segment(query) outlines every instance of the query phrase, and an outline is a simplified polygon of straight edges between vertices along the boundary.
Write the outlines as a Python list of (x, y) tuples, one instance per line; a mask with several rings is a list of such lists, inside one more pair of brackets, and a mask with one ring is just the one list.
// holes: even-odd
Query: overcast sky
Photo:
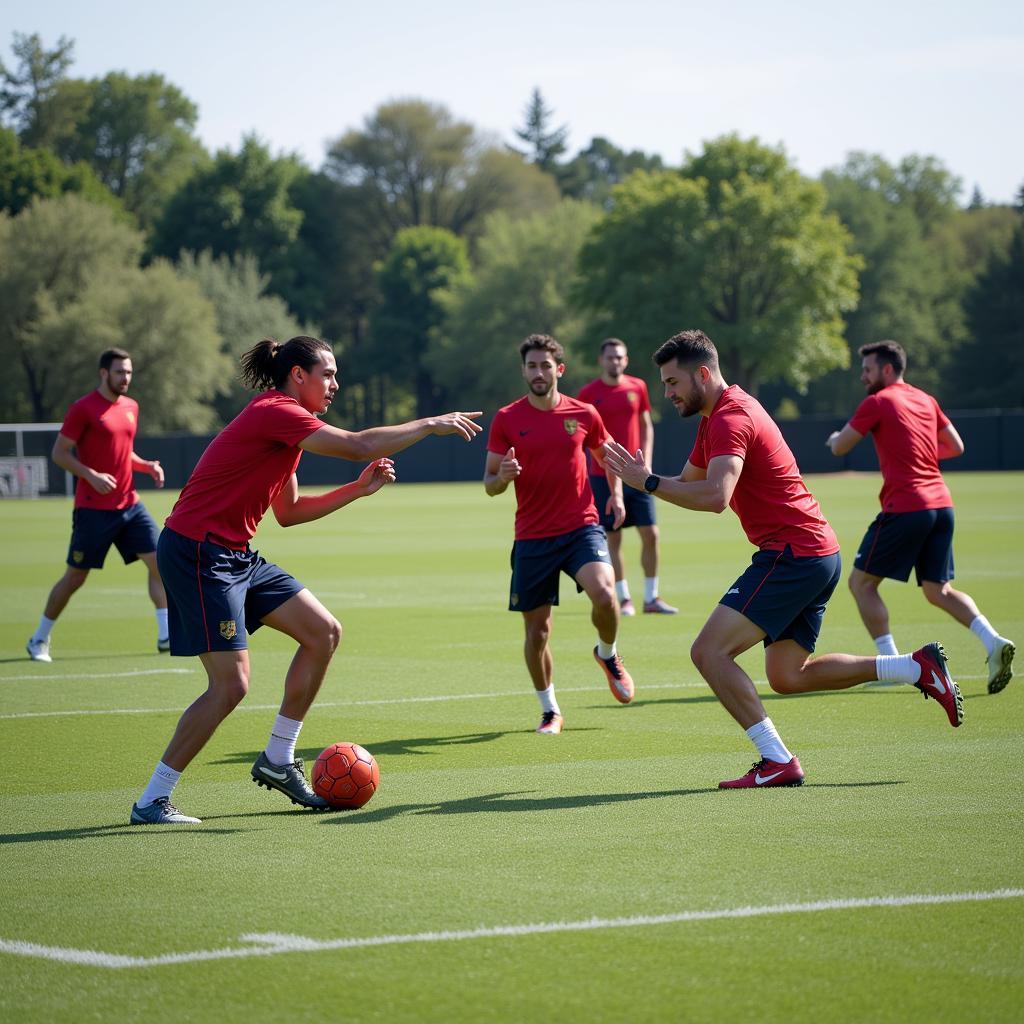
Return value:
[(266, 3), (259, 0), (179, 0), (173, 3), (37, 0), (0, 14), (0, 45), (7, 64), (13, 32), (40, 33), (48, 48), (63, 34), (76, 41), (73, 76), (94, 78), (112, 70), (161, 73), (199, 106), (198, 134), (208, 147), (237, 149), (244, 134), (254, 131), (276, 151), (298, 152), (313, 169), (323, 162), (326, 141), (360, 125), (382, 101), (414, 97), (444, 104), (458, 117), (509, 143), (535, 85), (569, 130), (570, 156), (600, 134), (622, 148), (655, 152), (674, 165), (708, 139), (733, 131), (784, 147), (795, 164), (809, 176), (841, 163), (851, 149), (879, 153), (893, 162), (908, 154), (935, 155), (964, 182), (963, 202), (977, 184), (988, 201), (1010, 202), (1024, 180), (1024, 4), (1004, 0), (807, 2), (750, 0), (700, 5), (684, 0), (556, 0), (487, 4), (485, 0)]

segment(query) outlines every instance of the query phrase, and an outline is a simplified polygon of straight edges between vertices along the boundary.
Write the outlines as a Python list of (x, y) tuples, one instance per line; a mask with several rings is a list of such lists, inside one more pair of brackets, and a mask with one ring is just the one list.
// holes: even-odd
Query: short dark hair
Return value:
[(309, 372), (319, 361), (321, 351), (333, 352), (331, 346), (325, 341), (309, 336), (297, 336), (282, 344), (271, 338), (265, 338), (241, 356), (240, 361), (241, 366), (240, 377), (243, 383), (254, 390), (263, 391), (273, 387), (280, 388), (288, 378), (292, 367), (298, 365)]
[(598, 353), (602, 354), (607, 347), (615, 345), (622, 346), (628, 353), (628, 348), (625, 343), (625, 342), (618, 338), (614, 337), (610, 337), (603, 340)]
[(543, 334), (531, 334), (520, 344), (519, 349), (522, 361), (525, 365), (527, 353), (532, 350), (541, 350), (549, 353), (558, 364), (564, 363), (564, 348), (553, 337)]
[(119, 347), (114, 347), (104, 351), (99, 358), (99, 369), (109, 371), (112, 364), (115, 360), (131, 359), (130, 353)]
[(699, 363), (705, 365), (711, 370), (718, 370), (718, 354), (715, 345), (705, 333), (699, 330), (686, 330), (678, 333), (662, 344), (653, 356), (654, 364), (660, 367), (674, 359), (681, 365), (690, 366)]
[(858, 348), (858, 354), (862, 357), (873, 354), (879, 364), (888, 364), (892, 367), (897, 376), (901, 376), (905, 372), (907, 364), (906, 352), (900, 344), (893, 340), (884, 340), (872, 343), (866, 344)]

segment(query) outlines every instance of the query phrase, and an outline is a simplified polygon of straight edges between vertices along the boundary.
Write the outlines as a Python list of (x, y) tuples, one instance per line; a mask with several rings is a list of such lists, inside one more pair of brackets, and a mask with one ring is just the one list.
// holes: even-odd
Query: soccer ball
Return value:
[(312, 774), (313, 790), (332, 807), (353, 809), (365, 805), (374, 794), (379, 784), (379, 768), (373, 756), (363, 747), (355, 743), (341, 742), (326, 747), (317, 757)]

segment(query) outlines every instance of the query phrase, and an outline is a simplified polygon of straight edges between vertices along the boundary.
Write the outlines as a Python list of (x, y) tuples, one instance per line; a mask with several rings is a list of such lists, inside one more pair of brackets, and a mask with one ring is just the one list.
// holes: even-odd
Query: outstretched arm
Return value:
[(844, 455), (854, 448), (862, 439), (864, 435), (855, 430), (848, 423), (839, 431), (833, 431), (825, 443), (836, 457)]
[(356, 432), (347, 431), (326, 424), (299, 443), (299, 448), (319, 454), (358, 461), (392, 455), (431, 435), (457, 434), (468, 441), (483, 429), (474, 420), (482, 415), (481, 411), (469, 412), (454, 412), (395, 425), (378, 427)]
[(374, 493), (386, 484), (394, 482), (396, 477), (393, 461), (387, 458), (376, 459), (363, 469), (358, 479), (324, 494), (309, 496), (299, 496), (297, 477), (293, 474), (272, 504), (274, 515), (281, 526), (287, 527), (319, 519), (343, 507), (360, 498)]

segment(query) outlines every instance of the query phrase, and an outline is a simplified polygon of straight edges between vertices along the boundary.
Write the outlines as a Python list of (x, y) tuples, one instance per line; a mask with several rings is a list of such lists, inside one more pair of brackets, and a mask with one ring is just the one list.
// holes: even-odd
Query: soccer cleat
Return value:
[(168, 636), (164, 638), (158, 638), (157, 643), (157, 651), (161, 653), (170, 651), (170, 640)]
[(1010, 681), (1013, 675), (1012, 668), (1012, 663), (1015, 653), (1015, 646), (1012, 642), (998, 637), (987, 661), (989, 675), (988, 686), (988, 693), (993, 694), (1001, 692)]
[(150, 804), (140, 808), (138, 804), (133, 804), (130, 819), (131, 825), (146, 824), (157, 825), (196, 824), (201, 823), (201, 819), (185, 815), (171, 804), (168, 797), (160, 797)]
[(52, 659), (49, 653), (49, 640), (38, 640), (33, 637), (29, 639), (26, 645), (27, 652), (31, 660), (40, 662), (51, 663)]
[(952, 679), (947, 670), (947, 661), (943, 647), (938, 643), (931, 643), (912, 653), (912, 657), (921, 667), (921, 678), (913, 685), (923, 693), (926, 699), (930, 697), (936, 700), (946, 712), (950, 723), (955, 729), (962, 723), (964, 714), (962, 697), (958, 686)]
[(631, 617), (636, 615), (636, 610), (631, 598), (627, 598), (620, 602), (620, 615), (622, 616)]
[(540, 734), (549, 735), (558, 735), (562, 731), (563, 725), (563, 715), (553, 711), (548, 711), (543, 713), (540, 724), (535, 731)]
[(597, 646), (592, 651), (595, 659), (604, 671), (611, 691), (616, 700), (623, 704), (631, 703), (635, 693), (635, 688), (632, 678), (625, 669), (621, 658), (617, 653), (610, 658), (604, 659), (599, 656)]
[(652, 601), (645, 602), (643, 610), (645, 614), (677, 614), (679, 609), (668, 604), (659, 597), (655, 597)]
[(297, 759), (290, 764), (278, 765), (271, 763), (263, 750), (252, 766), (251, 775), (257, 784), (268, 789), (275, 789), (283, 793), (294, 803), (317, 811), (329, 809), (330, 805), (313, 791), (306, 780), (303, 760)]
[(798, 759), (795, 755), (790, 761), (784, 763), (763, 759), (753, 764), (750, 770), (740, 778), (719, 782), (719, 789), (782, 787), (802, 786), (805, 777)]

